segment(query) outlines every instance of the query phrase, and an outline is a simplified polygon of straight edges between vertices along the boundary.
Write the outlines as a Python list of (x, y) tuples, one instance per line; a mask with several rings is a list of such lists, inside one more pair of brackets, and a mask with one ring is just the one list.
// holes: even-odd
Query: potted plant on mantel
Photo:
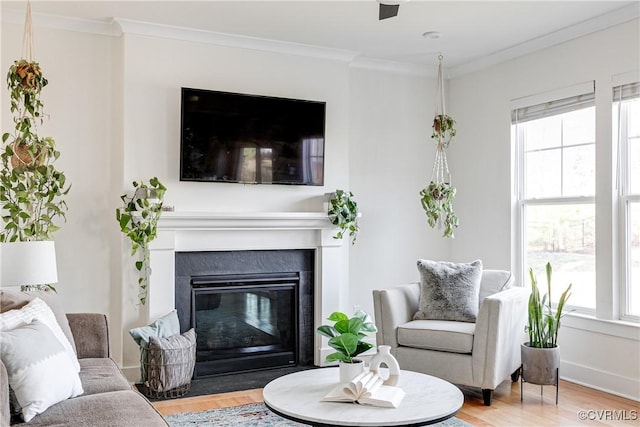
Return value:
[(352, 318), (341, 312), (334, 312), (326, 319), (335, 323), (332, 325), (322, 325), (317, 328), (317, 332), (321, 335), (329, 338), (328, 345), (337, 351), (328, 355), (325, 360), (329, 363), (339, 361), (340, 379), (340, 383), (346, 383), (363, 371), (364, 367), (364, 362), (356, 357), (372, 348), (373, 345), (362, 340), (367, 336), (366, 332), (373, 333), (377, 332), (377, 328), (366, 312), (359, 310), (354, 313)]
[(157, 237), (157, 224), (162, 212), (163, 201), (166, 188), (155, 176), (149, 180), (149, 184), (133, 181), (134, 190), (132, 195), (125, 194), (120, 197), (124, 205), (116, 209), (116, 218), (123, 233), (131, 240), (132, 246), (131, 256), (139, 255), (134, 264), (139, 276), (137, 281), (139, 293), (138, 298), (141, 305), (145, 305), (148, 291), (149, 277), (151, 273), (149, 249), (149, 243)]
[[(40, 99), (41, 91), (48, 83), (38, 63), (30, 60), (22, 59), (14, 62), (7, 73), (7, 83), (10, 95), (14, 126), (14, 133), (3, 133), (0, 160), (2, 166), (0, 172), (0, 207), (3, 212), (2, 217), (4, 224), (0, 233), (0, 242), (6, 243), (17, 242), (34, 242), (51, 241), (53, 233), (59, 229), (56, 220), (66, 218), (67, 205), (64, 199), (70, 189), (64, 173), (56, 169), (53, 163), (59, 158), (60, 154), (52, 137), (40, 137), (37, 133), (37, 126), (43, 122), (43, 104)], [(54, 289), (51, 285), (45, 286)]]
[(529, 341), (521, 345), (522, 377), (523, 381), (540, 385), (557, 385), (560, 360), (560, 350), (557, 342), (557, 338), (561, 320), (566, 302), (570, 295), (571, 283), (561, 295), (555, 310), (551, 303), (551, 286), (552, 268), (551, 263), (546, 263), (546, 269), (547, 285), (548, 289), (546, 294), (541, 297), (536, 278), (532, 268), (529, 269), (532, 291), (529, 299), (528, 310), (528, 323), (525, 329), (528, 334)]
[(341, 240), (347, 231), (352, 239), (354, 245), (359, 231), (358, 216), (359, 212), (357, 203), (355, 200), (352, 192), (348, 192), (338, 189), (329, 197), (328, 216), (332, 224), (338, 227), (339, 230), (333, 238)]

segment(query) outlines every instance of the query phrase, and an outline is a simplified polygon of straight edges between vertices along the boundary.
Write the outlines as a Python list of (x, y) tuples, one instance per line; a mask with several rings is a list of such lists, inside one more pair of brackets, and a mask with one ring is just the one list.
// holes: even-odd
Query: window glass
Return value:
[(547, 262), (551, 262), (553, 268), (552, 293), (552, 302), (557, 302), (562, 292), (571, 282), (572, 286), (570, 305), (595, 308), (595, 206), (591, 204), (564, 204), (560, 205), (526, 205), (525, 215), (526, 257), (525, 262), (526, 272), (531, 267), (537, 275), (541, 291), (546, 294), (546, 283), (545, 266)]

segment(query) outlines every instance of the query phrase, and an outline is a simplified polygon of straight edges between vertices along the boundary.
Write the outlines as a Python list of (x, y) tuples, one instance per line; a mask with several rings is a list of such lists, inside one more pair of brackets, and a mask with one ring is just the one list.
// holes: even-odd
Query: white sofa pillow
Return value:
[(47, 304), (41, 298), (35, 298), (23, 307), (19, 309), (10, 310), (0, 314), (0, 333), (10, 329), (13, 329), (21, 325), (28, 324), (37, 319), (51, 330), (53, 334), (60, 342), (71, 360), (76, 372), (80, 372), (80, 366), (76, 354), (57, 321), (53, 312)]
[(0, 356), (7, 370), (9, 383), (22, 410), (24, 421), (28, 422), (38, 414), (43, 412), (52, 405), (68, 398), (80, 395), (83, 391), (79, 375), (58, 338), (54, 336), (50, 328), (36, 318), (30, 324), (23, 324), (13, 329), (3, 331), (0, 337)]

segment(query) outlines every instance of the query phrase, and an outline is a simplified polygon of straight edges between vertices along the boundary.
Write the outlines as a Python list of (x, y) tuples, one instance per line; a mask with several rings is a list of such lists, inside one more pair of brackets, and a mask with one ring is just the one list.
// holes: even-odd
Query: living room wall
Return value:
[[(357, 304), (372, 312), (371, 289), (415, 279), (415, 260), (419, 257), (443, 257), (447, 244), (428, 232), (416, 240), (416, 230), (427, 230), (416, 194), (426, 180), (432, 153), (428, 138), (435, 79), (424, 76), (351, 68), (348, 60), (232, 47), (166, 37), (104, 31), (92, 34), (91, 25), (78, 31), (65, 30), (64, 20), (53, 23), (34, 15), (36, 57), (50, 81), (42, 97), (51, 119), (42, 128), (55, 137), (62, 155), (58, 163), (74, 186), (68, 197), (69, 211), (67, 222), (56, 235), (59, 270), (58, 290), (68, 312), (107, 312), (111, 328), (112, 356), (126, 369), (138, 365), (138, 351), (126, 330), (149, 321), (145, 308), (137, 307), (127, 246), (116, 226), (114, 211), (120, 202), (119, 195), (130, 188), (130, 181), (157, 176), (169, 187), (165, 202), (179, 211), (245, 212), (321, 211), (325, 193), (341, 188), (354, 190), (363, 214), (361, 240), (356, 246), (344, 245), (344, 258), (353, 257), (349, 273), (349, 289), (343, 289), (340, 310), (350, 311)], [(181, 86), (327, 101), (325, 186), (321, 187), (271, 186), (179, 182), (178, 175), (180, 92)], [(22, 31), (21, 19), (10, 22), (2, 20), (2, 48), (0, 68), (4, 70), (20, 55)], [(6, 88), (2, 88), (2, 130), (12, 127)], [(402, 207), (399, 211), (380, 209), (390, 200)]]
[[(598, 145), (611, 140), (611, 89), (613, 76), (637, 70), (640, 63), (639, 20), (635, 20), (503, 63), (486, 69), (451, 79), (449, 106), (458, 123), (457, 141), (449, 149), (449, 162), (458, 192), (454, 206), (460, 219), (460, 226), (450, 247), (450, 259), (465, 261), (481, 258), (488, 267), (510, 269), (516, 266), (512, 238), (512, 176), (510, 121), (510, 100), (595, 80), (596, 84), (597, 131)], [(597, 321), (576, 315), (568, 315), (564, 320), (559, 341), (562, 348), (561, 377), (634, 398), (640, 400), (640, 329), (617, 322)], [(616, 319), (611, 314), (616, 295), (597, 292), (599, 318)], [(606, 148), (597, 152), (596, 173), (612, 176), (614, 161)], [(611, 236), (605, 233), (605, 238), (598, 240), (598, 256), (610, 256), (613, 251)], [(614, 276), (611, 268), (597, 266), (597, 282), (610, 283)], [(609, 211), (597, 211), (598, 226), (610, 231), (612, 218)], [(597, 197), (606, 197), (610, 189), (598, 187)]]

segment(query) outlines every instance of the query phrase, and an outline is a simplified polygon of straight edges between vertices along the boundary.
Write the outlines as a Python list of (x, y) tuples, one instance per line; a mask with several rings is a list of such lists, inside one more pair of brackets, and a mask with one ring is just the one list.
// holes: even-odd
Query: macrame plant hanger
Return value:
[(25, 21), (23, 37), (22, 58), (27, 60), (29, 62), (34, 62), (34, 45), (32, 27), (32, 16), (31, 9), (30, 0), (27, 0)]
[[(446, 155), (446, 150), (451, 142), (451, 138), (445, 138), (442, 132), (438, 132), (439, 129), (434, 129), (434, 135), (436, 135), (436, 154), (431, 177), (431, 181), (440, 184), (451, 184), (451, 175), (448, 166)], [(436, 120), (440, 117), (440, 126), (443, 126), (443, 121), (446, 117), (443, 76), (442, 71), (442, 61), (443, 57), (440, 53), (438, 57), (439, 62), (438, 69), (438, 91), (436, 99)], [(438, 125), (434, 121), (434, 126)]]

